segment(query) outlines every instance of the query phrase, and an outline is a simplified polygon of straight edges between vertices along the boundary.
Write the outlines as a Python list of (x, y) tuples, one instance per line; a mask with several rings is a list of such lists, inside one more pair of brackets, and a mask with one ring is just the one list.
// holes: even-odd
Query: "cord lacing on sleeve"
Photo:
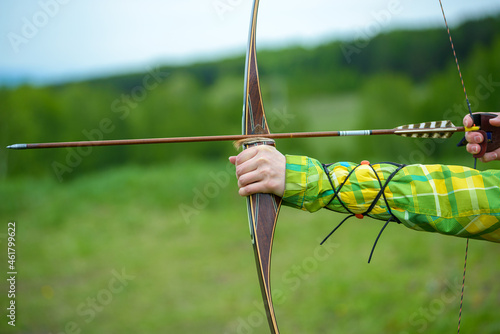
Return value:
[[(326, 209), (333, 210), (327, 207), (336, 199), (349, 214), (349, 215), (340, 222), (324, 239), (320, 244), (322, 245), (342, 224), (350, 218), (355, 216), (361, 220), (364, 216), (374, 217), (370, 216), (370, 213), (382, 196), (388, 211), (391, 216), (386, 222), (379, 233), (370, 252), (368, 263), (370, 263), (375, 248), (382, 233), (390, 221), (394, 221), (398, 223), (402, 223), (393, 214), (388, 203), (385, 193), (386, 187), (396, 174), (406, 165), (387, 162), (382, 163), (393, 165), (399, 167), (389, 175), (384, 184), (382, 184), (381, 179), (371, 164), (367, 161), (364, 161), (352, 169), (337, 189), (334, 186), (328, 167), (333, 164), (322, 164), (323, 169), (328, 178), (330, 184), (334, 193), (334, 195), (325, 207)], [(360, 214), (353, 213), (342, 201), (339, 195), (343, 187), (356, 169), (363, 165), (368, 165), (373, 171), (377, 179), (380, 186), (380, 190), (366, 211)]]

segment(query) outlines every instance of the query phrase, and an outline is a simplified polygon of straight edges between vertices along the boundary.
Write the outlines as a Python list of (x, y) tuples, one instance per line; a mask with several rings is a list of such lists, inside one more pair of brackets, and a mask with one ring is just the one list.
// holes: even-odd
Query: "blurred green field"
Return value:
[[(4, 180), (0, 189), (0, 238), (4, 277), (7, 271), (6, 244), (7, 223), (15, 220), (17, 261), (16, 328), (9, 326), (5, 315), (0, 323), (0, 333), (269, 333), (262, 306), (247, 222), (245, 201), (238, 196), (232, 167), (224, 162), (179, 161), (168, 165), (153, 167), (123, 167), (86, 175), (66, 183), (41, 178)], [(371, 264), (366, 263), (372, 244), (383, 223), (369, 219), (349, 221), (320, 248), (319, 242), (340, 220), (341, 216), (327, 211), (311, 214), (284, 207), (279, 216), (272, 262), (272, 288), (276, 294), (275, 307), (281, 333), (440, 333), (456, 331), (465, 245), (465, 240), (412, 231), (394, 224), (389, 226), (382, 236)], [(500, 333), (500, 283), (500, 257), (498, 244), (471, 241), (461, 333)], [(2, 315), (6, 312), (8, 287), (5, 279), (0, 282)]]

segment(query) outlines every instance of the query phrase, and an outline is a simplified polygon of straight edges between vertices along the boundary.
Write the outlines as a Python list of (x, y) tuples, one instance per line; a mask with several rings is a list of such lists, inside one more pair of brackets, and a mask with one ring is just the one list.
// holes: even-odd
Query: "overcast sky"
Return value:
[[(182, 63), (244, 53), (248, 35), (248, 30), (252, 0), (57, 0), (0, 0), (0, 83), (7, 78), (28, 78), (33, 81), (58, 80), (64, 78), (90, 77), (129, 71), (143, 71), (149, 66), (155, 66), (159, 64)], [(259, 12), (257, 45), (261, 47), (277, 47), (292, 44), (312, 45), (336, 38), (369, 37), (378, 31), (401, 27), (442, 26), (443, 22), (438, 0), (372, 0), (344, 1), (322, 0), (262, 0)], [(500, 0), (442, 0), (450, 25), (455, 25), (467, 19), (500, 12)]]

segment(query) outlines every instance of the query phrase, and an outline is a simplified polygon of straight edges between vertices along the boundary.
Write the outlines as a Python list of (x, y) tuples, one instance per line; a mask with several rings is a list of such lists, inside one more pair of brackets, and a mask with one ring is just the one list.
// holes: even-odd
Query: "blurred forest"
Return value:
[[(263, 96), (271, 132), (282, 132), (382, 128), (390, 128), (405, 124), (444, 119), (449, 119), (459, 126), (467, 110), (463, 93), (445, 28), (412, 31), (393, 31), (380, 34), (369, 40), (337, 41), (309, 49), (297, 47), (281, 50), (261, 50), (258, 56)], [(147, 72), (44, 87), (25, 86), (0, 89), (1, 108), (0, 130), (3, 146), (15, 143), (231, 134), (239, 134), (242, 99), (244, 55), (235, 58), (186, 66), (154, 68)], [(220, 160), (235, 152), (229, 143), (205, 143), (201, 144), (158, 145), (153, 146), (47, 150), (32, 152), (1, 152), (0, 176), (9, 177), (29, 174), (52, 175), (61, 181), (92, 171), (130, 163), (148, 165), (183, 159)], [(387, 137), (374, 139), (362, 138), (279, 140), (278, 147), (286, 153), (310, 155), (326, 162), (367, 159), (375, 161), (392, 161), (405, 163), (446, 162), (470, 164), (470, 156), (453, 146), (461, 138), (457, 135), (445, 143)], [(500, 86), (500, 16), (467, 22), (451, 30), (473, 111), (500, 111), (500, 94), (496, 91)]]

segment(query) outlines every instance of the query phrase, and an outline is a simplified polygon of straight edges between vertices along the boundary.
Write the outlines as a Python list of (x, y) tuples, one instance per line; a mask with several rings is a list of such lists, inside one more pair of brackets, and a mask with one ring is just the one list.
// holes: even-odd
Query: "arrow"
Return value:
[(28, 149), (51, 148), (76, 147), (128, 145), (151, 144), (178, 143), (197, 142), (224, 141), (237, 141), (260, 138), (264, 137), (270, 139), (297, 138), (331, 137), (348, 136), (390, 135), (394, 134), (406, 137), (419, 138), (450, 138), (454, 132), (478, 131), (479, 127), (466, 128), (462, 126), (458, 127), (454, 125), (451, 121), (438, 121), (436, 122), (429, 122), (399, 126), (392, 129), (356, 130), (338, 131), (308, 132), (282, 133), (266, 134), (230, 135), (206, 136), (184, 137), (157, 138), (135, 139), (109, 140), (60, 142), (44, 143), (14, 144), (6, 147), (9, 149)]

